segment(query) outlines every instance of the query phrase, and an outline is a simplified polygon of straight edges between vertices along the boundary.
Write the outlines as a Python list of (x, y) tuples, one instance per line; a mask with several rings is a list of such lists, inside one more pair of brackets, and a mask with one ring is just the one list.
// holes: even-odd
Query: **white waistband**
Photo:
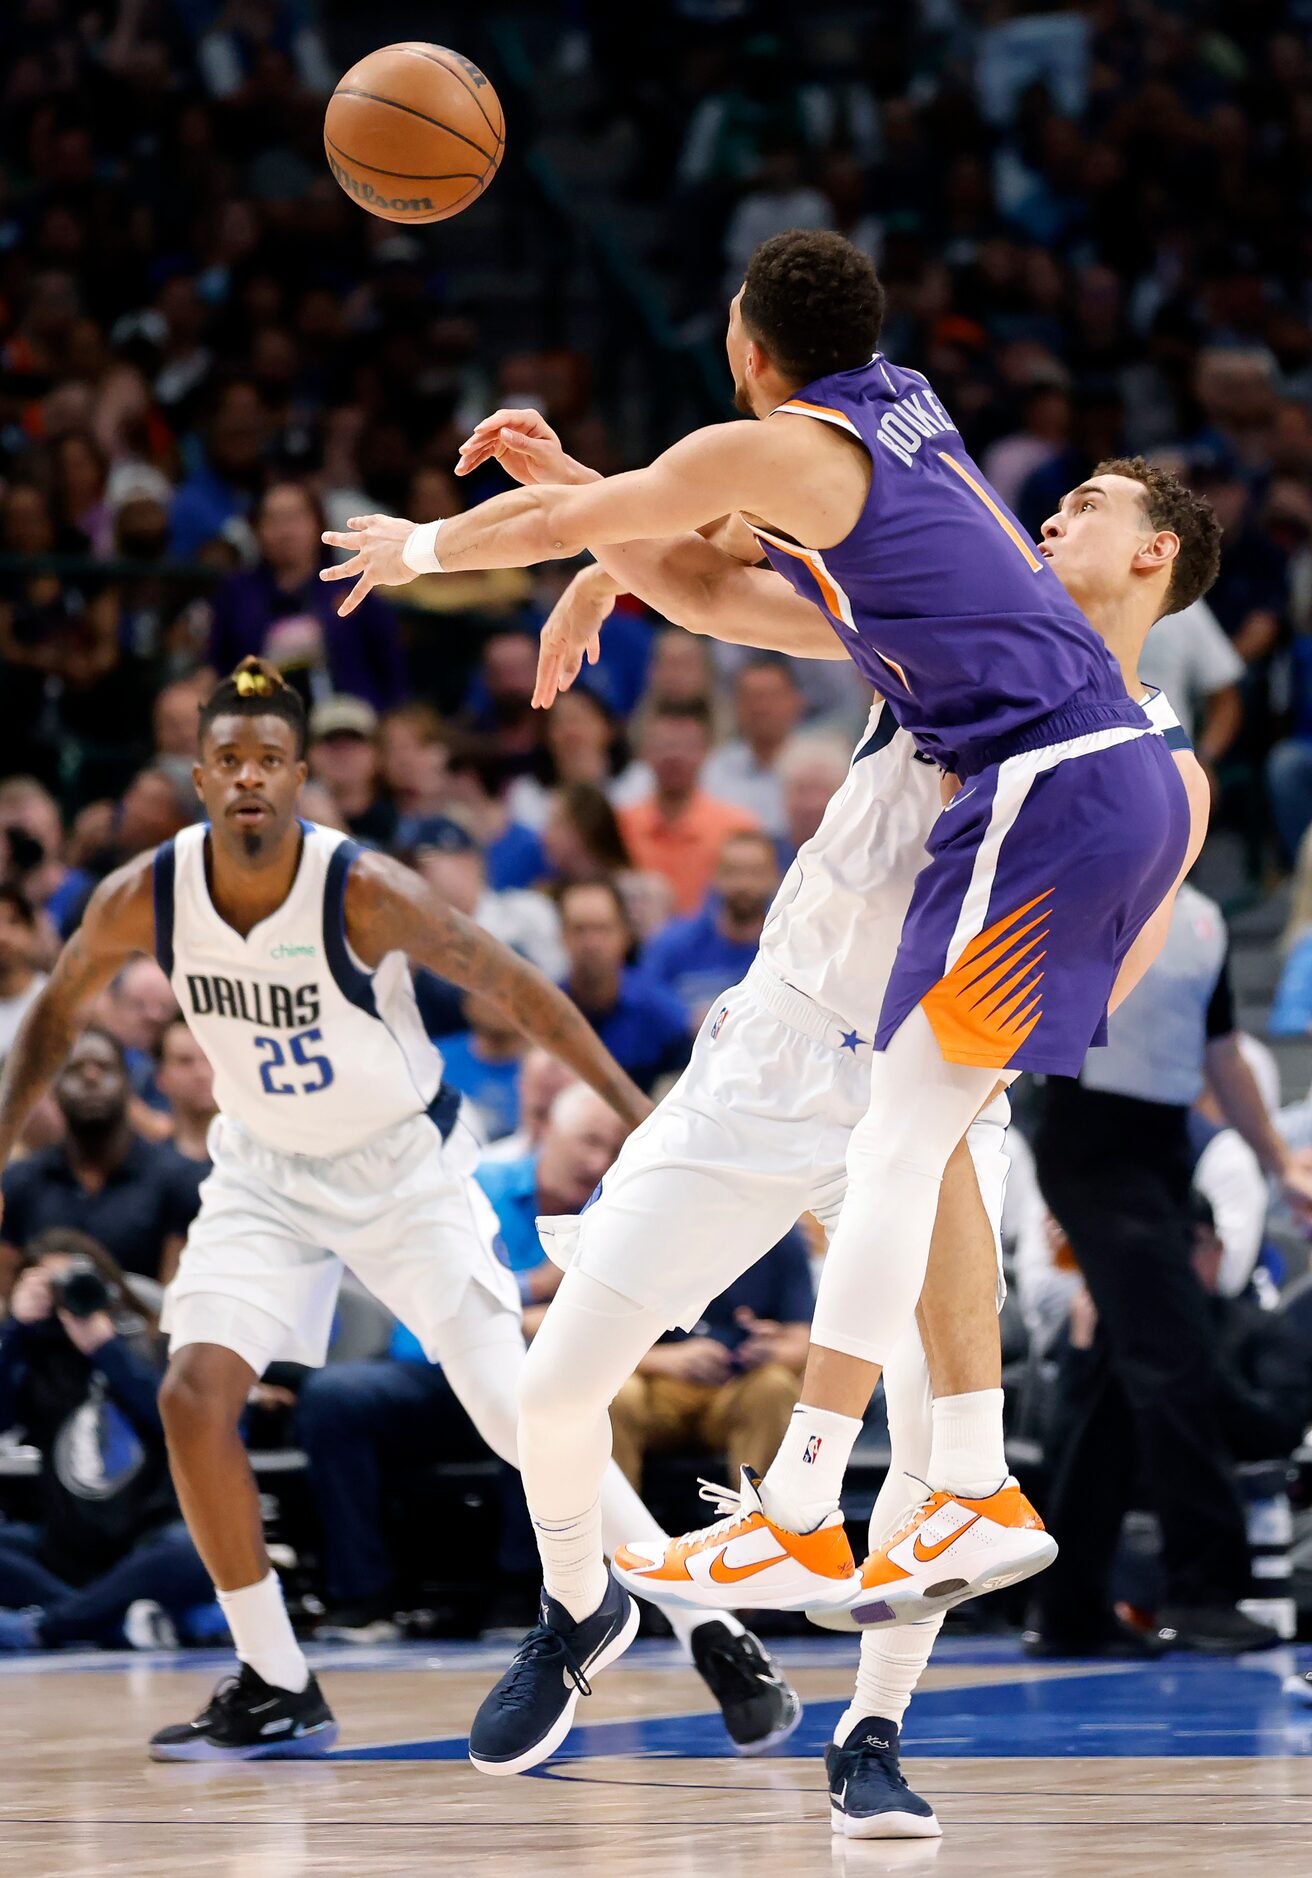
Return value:
[(758, 956), (749, 968), (744, 984), (772, 1014), (793, 1029), (834, 1049), (845, 1049), (854, 1054), (871, 1048), (872, 1039), (859, 1037), (854, 1028), (837, 1015), (782, 980), (765, 965)]

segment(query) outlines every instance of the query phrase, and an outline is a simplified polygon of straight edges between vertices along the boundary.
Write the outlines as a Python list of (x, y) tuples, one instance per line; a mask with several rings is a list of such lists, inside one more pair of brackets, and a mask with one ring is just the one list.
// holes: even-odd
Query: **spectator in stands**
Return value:
[(486, 1163), (515, 1160), (531, 1154), (540, 1146), (545, 1133), (551, 1108), (555, 1098), (572, 1080), (569, 1069), (547, 1051), (534, 1047), (520, 1060), (517, 1087), (518, 1124), (514, 1132), (491, 1145), (484, 1158)]
[(495, 632), (485, 641), (479, 670), (466, 698), (462, 724), (482, 755), (495, 767), (497, 780), (501, 784), (532, 769), (542, 740), (542, 722), (531, 703), (536, 681), (537, 646), (533, 636), (518, 630)]
[(660, 1077), (677, 1072), (686, 1064), (692, 1043), (688, 1021), (678, 998), (640, 969), (626, 966), (633, 939), (624, 900), (612, 881), (600, 880), (566, 885), (559, 894), (562, 935), (568, 966), (561, 983), (621, 1065), (649, 1093)]
[[(60, 937), (67, 935), (93, 887), (95, 878), (87, 870), (69, 868), (64, 861), (64, 830), (57, 802), (41, 782), (30, 776), (12, 776), (0, 784), (0, 834), (10, 838), (0, 844), (0, 878), (19, 888), (36, 908), (45, 912)], [(21, 839), (16, 845), (11, 837), (16, 833)]]
[(405, 663), (395, 612), (378, 594), (369, 594), (359, 608), (344, 618), (337, 613), (333, 589), (317, 579), (324, 557), (320, 539), (325, 523), (319, 500), (305, 484), (283, 480), (272, 482), (259, 498), (254, 517), (261, 558), (256, 567), (233, 575), (216, 592), (208, 661), (220, 674), (230, 671), (247, 655), (265, 656), (313, 700), (345, 695), (364, 700), (377, 712), (403, 703), (407, 687)]
[(236, 379), (220, 389), (205, 433), (205, 457), (178, 487), (170, 513), (170, 550), (176, 559), (187, 560), (232, 523), (245, 521), (251, 514), (263, 471), (269, 432), (268, 418), (256, 387), (249, 380)]
[(553, 902), (544, 894), (517, 888), (495, 891), (488, 885), (486, 861), (479, 844), (460, 822), (444, 815), (416, 819), (408, 829), (407, 854), (413, 866), (449, 904), (555, 978), (564, 970), (559, 917)]
[(46, 982), (46, 975), (37, 968), (40, 946), (36, 913), (30, 901), (16, 886), (0, 884), (0, 1068), (8, 1055), (24, 1015)]
[(338, 695), (315, 705), (310, 715), (308, 759), (311, 777), (329, 790), (349, 832), (373, 846), (388, 847), (394, 840), (398, 825), (397, 810), (381, 789), (377, 713), (367, 699)]
[[(160, 1047), (156, 1084), (166, 1103), (172, 1126), (171, 1143), (181, 1157), (208, 1170), (209, 1158), (207, 1135), (217, 1110), (214, 1094), (212, 1066), (179, 1013), (166, 1027)], [(173, 1274), (165, 1270), (164, 1283)]]
[(852, 759), (850, 749), (837, 737), (818, 732), (802, 732), (792, 737), (779, 756), (778, 769), (784, 801), (785, 832), (777, 847), (781, 870), (791, 865), (801, 847), (816, 833), (832, 796), (844, 781)]
[(759, 1467), (762, 1456), (773, 1453), (782, 1439), (798, 1395), (808, 1347), (814, 1299), (805, 1236), (796, 1227), (733, 1285), (708, 1305), (702, 1321), (688, 1334), (673, 1330), (654, 1346), (610, 1405), (615, 1459), (636, 1489), (641, 1490), (644, 1458), (651, 1452), (713, 1451), (724, 1456), (731, 1482), (745, 1465)]
[[(297, 1428), (310, 1463), (310, 1478), (320, 1517), (331, 1632), (354, 1641), (373, 1641), (394, 1616), (399, 1587), (385, 1520), (387, 1494), (412, 1479), (417, 1465), (483, 1451), (441, 1370), (427, 1362), (413, 1336), (398, 1326), (388, 1356), (371, 1362), (332, 1364), (310, 1375), (299, 1397)], [(537, 1215), (577, 1214), (619, 1150), (624, 1128), (606, 1106), (580, 1085), (572, 1084), (556, 1096), (539, 1150), (519, 1160), (481, 1165), (477, 1176), (497, 1213), (506, 1260), (520, 1275), (521, 1292), (536, 1319), (561, 1274), (546, 1261), (534, 1224)]]
[(684, 1008), (691, 1026), (699, 1026), (713, 998), (743, 977), (755, 958), (764, 919), (780, 878), (774, 843), (766, 832), (732, 834), (722, 845), (712, 892), (702, 909), (691, 918), (674, 920), (656, 932), (644, 945), (640, 957), (641, 968), (674, 993)]
[[(166, 769), (152, 765), (135, 774), (120, 798), (93, 802), (78, 816), (70, 843), (70, 852), (95, 878), (101, 878), (126, 861), (173, 838), (191, 819), (196, 800), (193, 787), (183, 796), (175, 777)], [(80, 919), (81, 905), (75, 915)]]
[(603, 791), (592, 784), (575, 781), (553, 791), (543, 829), (542, 844), (552, 879), (563, 884), (600, 879), (615, 879), (632, 867), (632, 861), (619, 819)]
[(1213, 1325), (1191, 1264), (1189, 1113), (1206, 1076), (1222, 1114), (1300, 1206), (1303, 1166), (1278, 1136), (1237, 1038), (1228, 977), (1224, 923), (1216, 906), (1186, 883), (1178, 895), (1163, 953), (1109, 1023), (1108, 1046), (1090, 1053), (1079, 1080), (1048, 1077), (1043, 1122), (1033, 1142), (1040, 1186), (1077, 1262), (1098, 1317), (1098, 1386), (1085, 1393), (1056, 1462), (1056, 1476), (1045, 1514), (1062, 1550), (1035, 1590), (1039, 1648), (1056, 1654), (1126, 1647), (1110, 1610), (1108, 1582), (1120, 1524), (1120, 1505), (1104, 1489), (1134, 1455), (1162, 1529), (1166, 1598), (1157, 1622), (1178, 1646), (1233, 1652), (1273, 1642), (1275, 1634), (1237, 1610), (1250, 1588), (1245, 1524), (1218, 1426), (1218, 1349)]
[(636, 866), (665, 875), (672, 887), (676, 912), (690, 914), (697, 909), (710, 886), (722, 844), (728, 835), (759, 826), (756, 816), (716, 798), (702, 787), (702, 774), (710, 749), (710, 714), (704, 703), (660, 703), (649, 717), (642, 734), (641, 755), (653, 773), (652, 797), (622, 810), (619, 819), (625, 843)]
[(443, 1081), (463, 1093), (472, 1109), (474, 1125), (482, 1143), (490, 1143), (512, 1134), (518, 1123), (518, 1073), (524, 1050), (524, 1036), (491, 1001), (466, 992), (461, 1002), (468, 1029), (442, 1037)]
[(203, 1167), (183, 1159), (171, 1146), (147, 1141), (132, 1132), (128, 1118), (130, 1084), (122, 1045), (106, 1030), (91, 1025), (80, 1035), (56, 1080), (53, 1091), (67, 1131), (63, 1142), (9, 1165), (0, 1181), (4, 1199), (3, 1237), (7, 1247), (21, 1251), (49, 1227), (70, 1227), (94, 1237), (124, 1270), (155, 1279), (175, 1255), (197, 1210)]
[(130, 1283), (101, 1245), (81, 1232), (52, 1229), (34, 1239), (0, 1327), (0, 1430), (18, 1429), (40, 1451), (39, 1518), (34, 1524), (0, 1524), (0, 1650), (41, 1650), (77, 1642), (155, 1648), (172, 1646), (189, 1611), (213, 1602), (210, 1580), (177, 1512), (156, 1398), (163, 1368), (157, 1321), (134, 1297)]
[(381, 778), (402, 822), (396, 838), (399, 846), (407, 845), (407, 823), (418, 818), (444, 814), (450, 792), (448, 768), (449, 740), (440, 716), (430, 706), (415, 702), (390, 711), (380, 724)]
[(541, 831), (550, 811), (554, 792), (579, 783), (610, 796), (628, 762), (627, 744), (618, 722), (602, 699), (587, 687), (580, 683), (557, 698), (545, 719), (544, 742), (536, 774), (517, 777), (508, 794), (508, 806), (515, 821)]
[(156, 1085), (156, 1073), (167, 1029), (179, 1017), (179, 1008), (168, 979), (156, 960), (141, 955), (124, 966), (97, 1002), (95, 1017), (123, 1045), (134, 1092), (150, 1107), (163, 1112), (168, 1105)]
[(733, 694), (738, 737), (712, 751), (703, 773), (703, 784), (711, 794), (753, 814), (768, 833), (778, 839), (786, 833), (782, 786), (776, 767), (780, 754), (802, 716), (803, 700), (796, 680), (785, 660), (765, 655), (746, 664), (737, 675)]
[(192, 769), (196, 759), (199, 709), (209, 690), (208, 680), (197, 674), (164, 686), (156, 696), (153, 707), (154, 767), (166, 771), (172, 779), (179, 797), (183, 798), (194, 792)]

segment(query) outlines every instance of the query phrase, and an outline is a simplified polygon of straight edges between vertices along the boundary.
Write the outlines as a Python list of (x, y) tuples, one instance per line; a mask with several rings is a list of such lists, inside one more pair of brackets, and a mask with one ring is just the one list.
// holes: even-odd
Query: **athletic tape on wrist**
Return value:
[(441, 520), (419, 525), (412, 529), (402, 546), (402, 558), (406, 566), (415, 574), (434, 573), (444, 571), (436, 552), (437, 535), (442, 525)]

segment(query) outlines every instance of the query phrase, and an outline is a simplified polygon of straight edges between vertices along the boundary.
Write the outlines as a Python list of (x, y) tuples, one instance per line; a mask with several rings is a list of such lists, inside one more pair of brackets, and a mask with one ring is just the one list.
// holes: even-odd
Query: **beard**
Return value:
[(258, 859), (264, 851), (264, 834), (262, 830), (254, 829), (246, 829), (241, 832), (242, 850), (245, 858), (253, 860)]
[(745, 383), (741, 383), (735, 380), (734, 395), (733, 401), (735, 409), (744, 416), (754, 416), (749, 390)]
[(726, 913), (735, 924), (744, 924), (763, 921), (770, 902), (757, 895), (736, 894), (731, 896), (725, 896), (723, 902)]

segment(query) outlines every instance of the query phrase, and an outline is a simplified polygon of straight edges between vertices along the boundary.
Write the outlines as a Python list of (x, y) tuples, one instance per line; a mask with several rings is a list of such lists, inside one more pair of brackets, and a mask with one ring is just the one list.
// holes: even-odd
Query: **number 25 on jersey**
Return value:
[[(261, 1055), (260, 1078), (264, 1091), (270, 1095), (307, 1095), (317, 1093), (329, 1087), (334, 1082), (334, 1070), (328, 1058), (322, 1055), (309, 1053), (306, 1046), (322, 1043), (321, 1029), (315, 1027), (292, 1035), (285, 1041), (270, 1035), (258, 1035), (253, 1040)], [(309, 1076), (295, 1075), (288, 1081), (280, 1073), (295, 1070), (309, 1072)]]

